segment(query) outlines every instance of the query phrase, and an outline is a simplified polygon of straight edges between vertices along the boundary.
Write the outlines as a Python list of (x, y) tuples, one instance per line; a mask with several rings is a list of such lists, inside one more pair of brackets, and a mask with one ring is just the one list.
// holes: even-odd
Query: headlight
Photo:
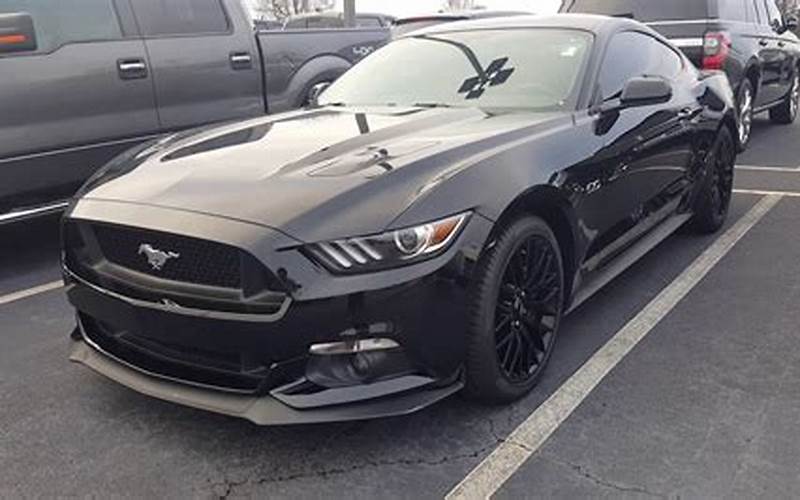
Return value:
[(356, 274), (386, 269), (410, 264), (435, 257), (446, 251), (465, 225), (469, 217), (470, 213), (464, 213), (414, 227), (401, 229), (377, 235), (349, 238), (303, 246), (303, 252), (313, 260), (321, 264), (334, 274)]

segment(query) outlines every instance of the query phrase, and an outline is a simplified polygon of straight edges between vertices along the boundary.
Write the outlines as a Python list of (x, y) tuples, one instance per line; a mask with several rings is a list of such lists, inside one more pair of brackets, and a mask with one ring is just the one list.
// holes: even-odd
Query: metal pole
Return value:
[(346, 27), (356, 27), (356, 21), (355, 17), (356, 13), (356, 0), (344, 0), (344, 22)]

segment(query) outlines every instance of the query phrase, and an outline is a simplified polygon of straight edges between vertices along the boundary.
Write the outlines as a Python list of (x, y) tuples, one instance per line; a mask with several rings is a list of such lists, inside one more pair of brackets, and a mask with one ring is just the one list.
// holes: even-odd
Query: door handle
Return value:
[(758, 42), (760, 46), (764, 47), (768, 45), (770, 43), (767, 40), (763, 39), (762, 39)]
[(252, 69), (253, 66), (252, 61), (252, 55), (248, 52), (231, 52), (229, 56), (231, 67), (235, 70), (243, 70)]
[(148, 74), (147, 66), (144, 60), (140, 58), (132, 58), (128, 59), (121, 59), (117, 61), (117, 66), (119, 77), (124, 80), (139, 79), (147, 78)]
[(778, 44), (778, 46), (782, 48), (786, 45), (784, 41), (779, 41)]

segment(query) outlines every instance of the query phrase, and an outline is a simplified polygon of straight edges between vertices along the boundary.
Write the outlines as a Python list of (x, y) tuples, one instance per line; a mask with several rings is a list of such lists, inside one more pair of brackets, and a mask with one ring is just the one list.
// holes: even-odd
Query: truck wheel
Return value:
[(754, 98), (752, 85), (748, 79), (744, 79), (740, 86), (736, 101), (737, 103), (738, 126), (739, 144), (739, 153), (746, 149), (750, 139), (752, 127)]
[(476, 278), (472, 293), (467, 341), (466, 380), (465, 395), (484, 403), (507, 403), (523, 397), (536, 385), (551, 355), (556, 341), (563, 309), (564, 285), (563, 267), (558, 242), (548, 225), (538, 217), (528, 216), (516, 220), (503, 228), (494, 243), (482, 257), (476, 269)]
[(694, 229), (699, 233), (708, 234), (718, 231), (723, 225), (727, 216), (732, 195), (735, 160), (736, 156), (733, 138), (727, 127), (723, 126), (718, 135), (711, 150), (706, 159), (706, 173), (703, 186), (695, 203), (693, 218), (691, 222)]
[(791, 89), (786, 98), (777, 106), (771, 109), (769, 113), (771, 121), (778, 124), (790, 124), (795, 121), (798, 111), (798, 106), (800, 103), (800, 70), (797, 70), (793, 78)]

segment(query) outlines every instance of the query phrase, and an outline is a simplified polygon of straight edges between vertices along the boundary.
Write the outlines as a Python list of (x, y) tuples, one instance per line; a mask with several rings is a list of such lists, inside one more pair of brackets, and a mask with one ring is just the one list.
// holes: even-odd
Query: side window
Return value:
[(776, 4), (774, 0), (765, 0), (765, 5), (767, 10), (768, 18), (768, 24), (774, 29), (778, 28), (783, 25), (782, 17), (781, 13)]
[[(672, 49), (650, 36), (636, 32), (624, 32), (615, 35), (609, 44), (602, 66), (599, 79), (603, 100), (619, 97), (626, 82), (632, 78), (640, 76), (659, 76), (671, 80), (676, 78), (683, 69), (683, 61)], [(634, 46), (642, 49), (633, 52), (629, 49)]]
[(133, 4), (136, 17), (141, 31), (144, 36), (153, 37), (175, 35), (225, 33), (229, 31), (229, 25), (227, 17), (219, 0), (134, 0)]
[(718, 0), (718, 18), (722, 20), (744, 22), (752, 22), (755, 18), (753, 11), (752, 0)]
[(379, 19), (375, 17), (356, 17), (356, 27), (371, 28), (382, 27), (381, 23)]
[(122, 30), (112, 0), (82, 0), (78, 2), (66, 2), (62, 0), (1, 0), (0, 5), (0, 14), (27, 13), (32, 17), (38, 46), (37, 52), (46, 53), (51, 52), (64, 45), (72, 43), (111, 40), (122, 38)]

